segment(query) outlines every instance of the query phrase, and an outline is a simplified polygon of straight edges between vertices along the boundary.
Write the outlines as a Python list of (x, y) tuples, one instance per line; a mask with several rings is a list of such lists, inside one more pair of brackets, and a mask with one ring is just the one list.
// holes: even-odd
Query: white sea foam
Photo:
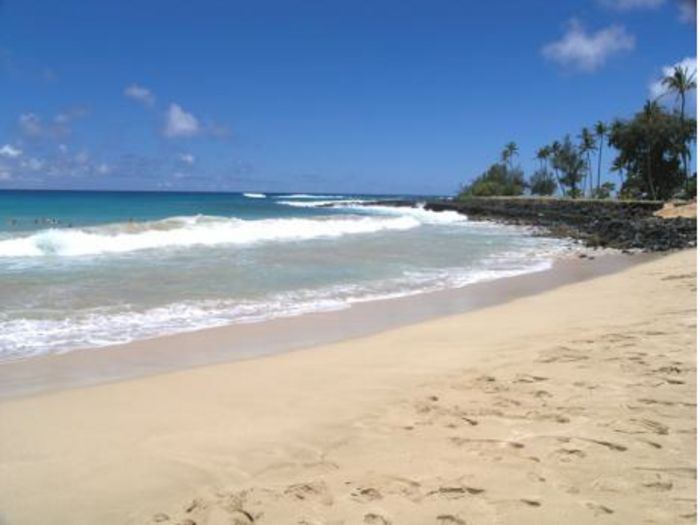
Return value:
[(280, 199), (341, 199), (346, 196), (340, 195), (324, 195), (302, 194), (291, 194), (289, 195), (278, 195), (273, 198)]
[(262, 193), (243, 193), (243, 196), (248, 197), (246, 198), (263, 199), (267, 197), (267, 195), (263, 193)]
[(419, 219), (408, 216), (386, 217), (356, 216), (342, 216), (307, 218), (288, 218), (253, 220), (206, 216), (186, 216), (141, 223), (126, 223), (78, 229), (47, 229), (26, 236), (0, 240), (0, 257), (79, 256), (124, 253), (147, 249), (184, 248), (196, 246), (245, 245), (266, 242), (281, 242), (302, 241), (323, 238), (335, 238), (347, 235), (367, 234), (390, 230), (398, 231), (411, 229), (422, 225)]
[(345, 199), (343, 200), (279, 200), (277, 204), (294, 207), (305, 208), (339, 207), (347, 207), (353, 205), (358, 205), (366, 201), (359, 199)]
[(442, 290), (458, 288), (472, 284), (548, 269), (551, 265), (551, 259), (532, 260), (524, 257), (514, 256), (487, 261), (475, 268), (446, 268), (404, 272), (401, 277), (353, 284), (339, 284), (320, 289), (303, 289), (276, 294), (257, 300), (208, 300), (179, 302), (141, 311), (115, 311), (107, 314), (104, 310), (76, 313), (73, 317), (61, 319), (9, 319), (0, 315), (0, 361), (14, 360), (51, 353), (57, 353), (83, 348), (102, 347), (166, 334), (179, 333), (236, 323), (260, 322), (278, 318), (293, 317), (309, 313), (347, 309), (358, 303), (403, 297)]
[(413, 217), (425, 224), (446, 224), (463, 223), (467, 221), (467, 217), (455, 211), (449, 210), (437, 212), (425, 209), (423, 205), (419, 205), (415, 207), (401, 206), (393, 206), (377, 204), (366, 204), (368, 201), (357, 199), (351, 199), (347, 200), (327, 200), (305, 201), (279, 201), (279, 204), (295, 207), (312, 208), (328, 207), (367, 214), (374, 214), (396, 216)]
[(452, 210), (441, 211), (439, 212), (428, 210), (421, 206), (415, 207), (405, 207), (378, 205), (357, 205), (357, 203), (350, 203), (337, 206), (344, 209), (362, 212), (362, 211), (384, 215), (395, 216), (407, 216), (412, 217), (426, 224), (446, 224), (463, 223), (467, 222), (467, 217)]

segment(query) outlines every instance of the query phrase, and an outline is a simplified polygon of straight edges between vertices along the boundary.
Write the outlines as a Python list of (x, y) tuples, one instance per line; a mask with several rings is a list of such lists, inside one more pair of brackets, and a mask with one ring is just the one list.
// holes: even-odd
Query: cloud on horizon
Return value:
[(545, 45), (541, 50), (544, 57), (563, 66), (572, 68), (579, 71), (589, 73), (601, 68), (610, 57), (616, 55), (631, 51), (635, 48), (636, 42), (634, 35), (630, 34), (622, 25), (612, 25), (593, 33), (587, 33), (585, 29), (577, 19), (573, 19), (569, 22), (567, 31), (560, 40)]

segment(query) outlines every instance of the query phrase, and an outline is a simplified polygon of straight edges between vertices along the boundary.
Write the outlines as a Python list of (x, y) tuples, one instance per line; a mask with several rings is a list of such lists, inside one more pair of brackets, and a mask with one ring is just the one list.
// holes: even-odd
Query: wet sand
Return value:
[[(563, 285), (535, 295), (523, 294), (501, 304), (305, 350), (15, 399), (0, 401), (0, 521), (9, 524), (167, 523), (180, 524), (482, 524), (695, 523), (696, 355), (696, 254), (694, 250), (667, 255), (613, 274)], [(167, 337), (151, 342), (175, 352)], [(190, 334), (195, 342), (206, 333)]]

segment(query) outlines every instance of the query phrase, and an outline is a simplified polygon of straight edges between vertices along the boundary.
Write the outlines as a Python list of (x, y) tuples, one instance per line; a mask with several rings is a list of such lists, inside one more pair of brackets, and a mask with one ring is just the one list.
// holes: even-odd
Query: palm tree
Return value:
[(548, 147), (550, 152), (550, 156), (552, 160), (552, 167), (555, 173), (555, 177), (559, 186), (562, 196), (565, 196), (566, 194), (564, 187), (561, 182), (558, 168), (558, 164), (557, 159), (561, 152), (561, 143), (555, 140), (552, 144)]
[[(696, 71), (690, 72), (688, 68), (677, 65), (671, 74), (662, 79), (662, 85), (666, 87), (668, 92), (675, 92), (681, 102), (680, 113), (681, 129), (684, 130), (686, 93), (697, 88), (696, 75)], [(686, 183), (686, 191), (688, 183), (688, 151), (684, 150), (682, 156), (683, 166)]]
[(581, 140), (580, 149), (586, 156), (587, 172), (582, 183), (583, 192), (585, 195), (585, 190), (586, 178), (588, 178), (590, 195), (593, 193), (592, 178), (592, 167), (590, 159), (590, 152), (596, 150), (594, 138), (589, 129), (584, 127), (580, 136)]
[(602, 159), (603, 145), (603, 141), (607, 134), (607, 127), (605, 123), (601, 121), (598, 121), (595, 126), (594, 129), (595, 134), (599, 141), (598, 152), (598, 168), (597, 173), (596, 192), (598, 192), (600, 188), (601, 172)]
[(518, 147), (515, 142), (511, 141), (511, 142), (507, 143), (502, 152), (501, 157), (503, 162), (508, 165), (509, 169), (513, 170), (512, 161), (513, 157), (518, 154)]
[(652, 166), (651, 158), (656, 140), (654, 127), (654, 123), (663, 112), (662, 108), (657, 101), (648, 100), (645, 104), (643, 110), (643, 115), (646, 122), (647, 132), (646, 131), (647, 145), (646, 151), (647, 163), (647, 181), (653, 201), (656, 200), (657, 192), (653, 181), (651, 164)]
[(547, 167), (548, 161), (552, 152), (550, 146), (546, 145), (537, 150), (536, 157), (540, 162), (541, 169), (546, 169)]
[(680, 109), (681, 119), (684, 119), (686, 97), (686, 93), (693, 90), (697, 87), (696, 78), (696, 72), (689, 73), (689, 68), (676, 65), (672, 73), (662, 79), (662, 84), (666, 87), (668, 92), (675, 92), (681, 101), (681, 107)]

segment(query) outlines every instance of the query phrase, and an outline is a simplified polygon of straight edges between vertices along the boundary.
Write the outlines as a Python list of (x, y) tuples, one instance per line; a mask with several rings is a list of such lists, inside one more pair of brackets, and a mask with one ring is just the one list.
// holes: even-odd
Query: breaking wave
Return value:
[(342, 216), (307, 218), (285, 218), (254, 220), (199, 215), (178, 217), (139, 223), (122, 223), (79, 229), (47, 229), (25, 236), (0, 240), (0, 257), (80, 256), (125, 253), (141, 250), (172, 248), (184, 248), (196, 246), (245, 245), (267, 242), (283, 242), (302, 241), (323, 238), (335, 238), (347, 235), (369, 234), (389, 230), (401, 231), (418, 227), (422, 223), (419, 218), (406, 215), (392, 217), (372, 216)]

